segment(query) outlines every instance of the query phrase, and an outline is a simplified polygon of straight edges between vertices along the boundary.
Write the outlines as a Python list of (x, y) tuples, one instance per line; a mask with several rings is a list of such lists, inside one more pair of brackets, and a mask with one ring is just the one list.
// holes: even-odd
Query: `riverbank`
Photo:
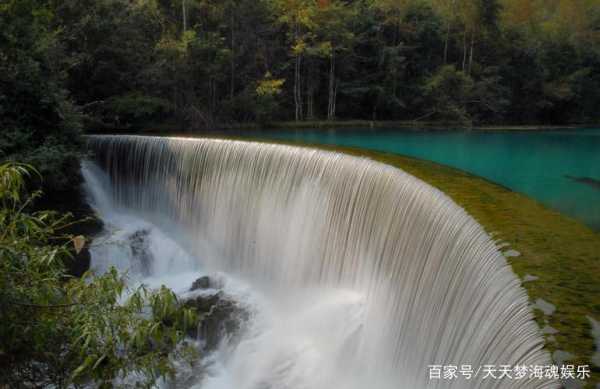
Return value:
[[(589, 317), (600, 321), (600, 284), (600, 235), (579, 222), (547, 208), (528, 197), (481, 178), (450, 167), (418, 159), (354, 148), (331, 146), (300, 144), (373, 159), (399, 168), (427, 182), (447, 194), (477, 220), (494, 239), (506, 254), (508, 262), (522, 281), (532, 303), (537, 302), (534, 312), (539, 326), (544, 329), (547, 350), (564, 363), (590, 366), (593, 374), (586, 387), (594, 388), (600, 381), (600, 367), (592, 365), (592, 357), (596, 351)], [(556, 308), (546, 310), (547, 303)], [(278, 141), (273, 143), (298, 144)]]
[(591, 128), (600, 128), (600, 123), (582, 124), (546, 125), (531, 124), (527, 125), (469, 125), (459, 122), (389, 121), (351, 120), (328, 121), (324, 120), (314, 120), (312, 121), (278, 121), (263, 125), (255, 123), (238, 123), (220, 124), (213, 129), (195, 130), (188, 130), (175, 123), (166, 123), (140, 128), (114, 129), (106, 129), (91, 131), (96, 134), (149, 134), (158, 135), (167, 134), (171, 135), (178, 134), (194, 135), (237, 132), (245, 130), (262, 130), (267, 131), (271, 130), (292, 129), (302, 130), (307, 129), (321, 129), (325, 130), (336, 129), (394, 129), (416, 131), (442, 131), (463, 130), (486, 131), (540, 131), (574, 129)]
[(459, 130), (494, 131), (526, 131), (557, 130), (600, 127), (598, 124), (589, 124), (585, 125), (577, 124), (553, 125), (471, 125), (460, 122), (443, 122), (439, 121), (435, 122), (409, 121), (380, 121), (358, 120), (343, 120), (341, 121), (312, 121), (296, 122), (292, 121), (276, 122), (269, 125), (266, 129), (289, 129), (320, 128), (325, 129), (362, 128), (385, 129), (398, 129), (419, 131), (424, 130), (436, 130), (440, 131)]

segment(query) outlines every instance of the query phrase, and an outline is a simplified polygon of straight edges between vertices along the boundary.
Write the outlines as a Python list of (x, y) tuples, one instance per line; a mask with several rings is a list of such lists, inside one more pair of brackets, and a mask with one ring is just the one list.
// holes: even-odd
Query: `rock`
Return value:
[(512, 250), (508, 250), (504, 252), (503, 251), (504, 256), (508, 258), (514, 257), (518, 257), (522, 254), (521, 253), (515, 250), (511, 249)]
[(558, 333), (559, 331), (552, 327), (548, 325), (544, 326), (541, 330), (543, 334), (548, 334), (553, 335)]
[(567, 389), (579, 389), (583, 388), (583, 383), (580, 381), (576, 379), (562, 379), (561, 382), (564, 388)]
[(211, 287), (211, 281), (210, 277), (206, 276), (203, 276), (194, 281), (191, 287), (190, 291), (193, 291), (201, 289), (207, 289)]
[(501, 242), (497, 243), (497, 249), (499, 250), (506, 247), (510, 246), (511, 245), (507, 242), (502, 242), (500, 243)]
[(202, 295), (185, 300), (185, 304), (188, 308), (192, 308), (197, 311), (201, 315), (205, 315), (209, 313), (213, 307), (220, 303), (223, 293), (219, 291), (219, 292), (212, 294), (206, 295)]
[(572, 359), (576, 356), (568, 352), (560, 350), (556, 350), (552, 355), (552, 358), (558, 366), (562, 365), (567, 361)]
[(541, 310), (545, 315), (551, 315), (555, 312), (556, 308), (554, 305), (540, 298), (538, 298), (533, 305), (534, 308), (537, 309)]
[(590, 322), (591, 326), (591, 333), (594, 339), (595, 343), (595, 352), (592, 357), (592, 363), (595, 365), (600, 367), (600, 322), (597, 321), (590, 316), (586, 316)]
[(528, 274), (526, 274), (523, 278), (523, 283), (528, 282), (535, 281), (539, 279), (539, 277)]
[(576, 177), (568, 175), (565, 175), (564, 177), (573, 181), (576, 182), (587, 185), (593, 188), (598, 189), (600, 190), (600, 180), (594, 179), (596, 178), (586, 177)]
[[(226, 296), (222, 291), (211, 294), (202, 294), (185, 300), (184, 305), (188, 308), (195, 310), (198, 314), (201, 320), (198, 328), (187, 332), (190, 337), (203, 341), (204, 345), (204, 350), (209, 351), (215, 350), (223, 339), (232, 337), (238, 333), (242, 327), (243, 323), (248, 320), (248, 313), (240, 307), (238, 303)], [(210, 283), (210, 278), (206, 277), (202, 277), (194, 282), (191, 290), (197, 290), (206, 289)]]

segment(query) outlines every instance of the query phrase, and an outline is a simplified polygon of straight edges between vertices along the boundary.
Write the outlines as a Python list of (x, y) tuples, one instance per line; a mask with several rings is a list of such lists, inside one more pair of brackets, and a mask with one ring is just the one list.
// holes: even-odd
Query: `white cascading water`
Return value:
[[(252, 314), (242, 336), (236, 343), (222, 346), (211, 357), (212, 363), (195, 387), (205, 389), (320, 389), (511, 388), (559, 388), (555, 380), (532, 378), (430, 380), (429, 365), (471, 365), (476, 369), (485, 365), (551, 365), (524, 290), (502, 255), (480, 225), (443, 193), (398, 169), (371, 160), (307, 148), (229, 140), (126, 136), (91, 136), (87, 142), (95, 158), (84, 167), (85, 179), (93, 198), (93, 204), (107, 224), (124, 230), (123, 235), (142, 230), (148, 234), (153, 261), (142, 277), (151, 284), (165, 283), (182, 294), (199, 274), (222, 274), (227, 292), (243, 303)], [(93, 266), (100, 269), (111, 264), (127, 268), (118, 258), (132, 255), (110, 245), (110, 250), (93, 249)]]

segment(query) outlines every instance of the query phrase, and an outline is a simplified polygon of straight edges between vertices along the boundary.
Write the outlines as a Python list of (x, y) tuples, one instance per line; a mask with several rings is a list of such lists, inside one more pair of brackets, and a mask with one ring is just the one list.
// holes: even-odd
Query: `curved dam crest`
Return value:
[[(327, 388), (337, 384), (347, 388), (401, 389), (406, 388), (559, 388), (557, 381), (546, 379), (430, 380), (428, 365), (473, 365), (474, 369), (486, 365), (551, 365), (525, 292), (509, 265), (480, 225), (445, 194), (397, 168), (370, 160), (338, 153), (298, 147), (251, 142), (210, 139), (131, 136), (89, 136), (88, 143), (96, 164), (109, 176), (112, 201), (125, 212), (133, 212), (168, 231), (203, 267), (240, 277), (275, 300), (279, 310), (293, 310), (299, 300), (309, 304), (319, 290), (344, 290), (360, 299), (364, 311), (333, 355), (338, 356), (326, 367), (334, 373), (308, 379), (309, 385), (284, 384), (261, 376), (243, 388)], [(352, 383), (344, 382), (343, 374), (352, 375)]]

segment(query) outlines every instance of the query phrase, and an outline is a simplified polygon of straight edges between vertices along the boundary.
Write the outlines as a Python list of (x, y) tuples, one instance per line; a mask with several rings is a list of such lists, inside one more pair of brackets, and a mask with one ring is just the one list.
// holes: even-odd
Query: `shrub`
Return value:
[(82, 236), (67, 236), (62, 231), (73, 222), (69, 216), (47, 211), (28, 213), (28, 206), (41, 192), (27, 195), (25, 181), (32, 171), (29, 167), (17, 164), (2, 164), (0, 168), (0, 314), (0, 387), (45, 386), (64, 387), (93, 382), (100, 387), (111, 387), (115, 380), (119, 380), (119, 386), (135, 385), (150, 386), (159, 378), (173, 374), (173, 357), (182, 357), (188, 361), (194, 358), (194, 350), (183, 341), (185, 330), (198, 324), (195, 313), (180, 306), (173, 292), (164, 287), (156, 291), (146, 289), (143, 285), (134, 289), (128, 289), (125, 276), (113, 268), (105, 274), (97, 276), (88, 271), (82, 278), (68, 276), (64, 263), (86, 243)]

